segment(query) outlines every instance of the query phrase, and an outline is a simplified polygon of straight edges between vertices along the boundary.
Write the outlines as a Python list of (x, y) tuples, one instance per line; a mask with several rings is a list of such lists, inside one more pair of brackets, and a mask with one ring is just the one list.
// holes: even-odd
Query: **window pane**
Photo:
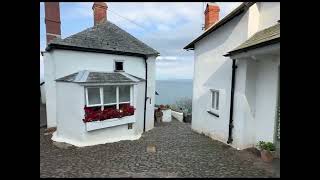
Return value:
[(211, 92), (212, 96), (212, 108), (215, 109), (215, 92), (213, 91)]
[(119, 86), (119, 102), (129, 102), (130, 100), (130, 86)]
[(217, 90), (216, 95), (216, 110), (219, 110), (219, 92)]
[(123, 62), (115, 62), (115, 66), (116, 70), (123, 70)]
[(90, 105), (97, 104), (101, 104), (100, 97), (100, 89), (98, 88), (89, 88), (87, 89), (88, 91), (88, 102), (89, 100), (88, 104)]
[(116, 86), (104, 86), (103, 89), (104, 104), (115, 103), (116, 103)]

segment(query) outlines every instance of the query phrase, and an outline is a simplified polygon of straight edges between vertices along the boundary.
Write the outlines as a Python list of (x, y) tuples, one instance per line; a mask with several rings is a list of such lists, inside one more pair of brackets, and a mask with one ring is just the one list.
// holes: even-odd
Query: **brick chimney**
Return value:
[(104, 2), (94, 2), (93, 6), (92, 7), (94, 15), (94, 25), (96, 25), (100, 23), (105, 23), (107, 20), (107, 12), (106, 12), (108, 7), (106, 3)]
[(44, 2), (45, 8), (45, 16), (46, 32), (46, 36), (47, 44), (52, 40), (57, 37), (61, 38), (61, 28), (60, 13), (59, 2)]
[(205, 15), (205, 30), (206, 30), (212, 25), (216, 23), (219, 19), (219, 14), (220, 10), (219, 6), (215, 3), (207, 3), (206, 9), (204, 13)]

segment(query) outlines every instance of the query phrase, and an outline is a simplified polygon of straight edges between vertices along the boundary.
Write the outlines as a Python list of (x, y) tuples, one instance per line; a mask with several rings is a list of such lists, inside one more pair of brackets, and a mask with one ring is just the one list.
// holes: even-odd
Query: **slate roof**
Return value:
[(159, 54), (157, 51), (145, 44), (128, 33), (114, 24), (109, 21), (105, 23), (98, 24), (92, 27), (70, 36), (64, 39), (56, 38), (49, 43), (46, 49), (48, 51), (54, 48), (72, 49), (76, 50), (87, 51), (91, 51), (95, 50), (118, 54), (125, 53), (143, 55), (145, 56), (150, 55), (155, 55)]
[(124, 72), (101, 72), (93, 71), (83, 70), (78, 72), (62, 77), (63, 78), (56, 79), (56, 81), (60, 82), (64, 82), (83, 83), (134, 83), (142, 81), (144, 81), (145, 80)]
[(241, 4), (235, 9), (227, 15), (222, 19), (217, 22), (210, 27), (202, 34), (186, 46), (185, 45), (184, 49), (189, 50), (189, 49), (192, 50), (194, 49), (194, 44), (196, 43), (205, 37), (212, 32), (213, 32), (224, 25), (225, 24), (232, 20), (232, 19), (245, 12), (249, 9), (249, 7), (256, 3), (254, 2), (245, 2)]
[(242, 52), (246, 50), (251, 49), (262, 46), (267, 45), (274, 43), (280, 42), (280, 23), (278, 23), (278, 24), (262, 30), (256, 33), (243, 43), (228, 53), (226, 56), (237, 53)]

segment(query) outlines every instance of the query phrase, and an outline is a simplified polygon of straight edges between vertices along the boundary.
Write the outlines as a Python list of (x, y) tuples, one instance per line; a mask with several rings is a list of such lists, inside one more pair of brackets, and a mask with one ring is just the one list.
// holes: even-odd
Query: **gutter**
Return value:
[(144, 54), (129, 52), (118, 51), (112, 50), (97, 49), (91, 48), (80, 47), (64, 45), (56, 44), (49, 44), (46, 49), (48, 52), (52, 50), (53, 49), (73, 50), (74, 51), (92, 52), (99, 53), (111, 54), (122, 55), (133, 56), (137, 57), (141, 57), (145, 58), (146, 56), (147, 55), (152, 55), (154, 54)]
[(235, 71), (237, 67), (236, 64), (235, 66), (236, 60), (234, 59), (232, 59), (233, 63), (232, 61), (232, 76), (231, 93), (230, 110), (229, 126), (229, 130), (227, 144), (229, 144), (233, 142), (232, 134), (233, 126), (234, 128), (233, 123), (233, 112), (234, 100), (234, 96), (235, 80)]

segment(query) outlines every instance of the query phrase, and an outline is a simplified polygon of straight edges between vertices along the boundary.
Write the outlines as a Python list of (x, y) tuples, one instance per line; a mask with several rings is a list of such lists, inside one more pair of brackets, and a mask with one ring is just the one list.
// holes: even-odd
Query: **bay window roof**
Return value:
[(277, 23), (277, 24), (270, 27), (264, 29), (258, 32), (253, 35), (247, 40), (243, 43), (225, 55), (223, 56), (229, 56), (242, 52), (261, 47), (268, 45), (273, 44), (280, 42), (280, 23)]
[(100, 72), (96, 71), (82, 70), (83, 71), (76, 72), (58, 79), (56, 79), (56, 81), (60, 82), (64, 82), (83, 83), (136, 83), (142, 81), (144, 81), (144, 79), (135, 76), (124, 72)]

